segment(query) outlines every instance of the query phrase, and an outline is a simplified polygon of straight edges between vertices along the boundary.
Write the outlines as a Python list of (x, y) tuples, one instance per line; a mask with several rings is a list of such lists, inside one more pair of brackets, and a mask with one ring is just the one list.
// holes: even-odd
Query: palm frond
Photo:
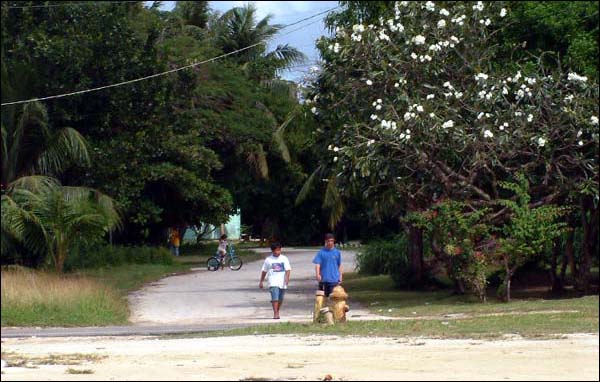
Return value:
[(265, 55), (265, 59), (270, 63), (274, 65), (278, 70), (282, 70), (294, 65), (302, 63), (306, 61), (306, 55), (300, 51), (296, 48), (289, 46), (289, 44), (282, 45), (278, 45), (275, 50), (272, 51)]
[(330, 229), (334, 229), (337, 224), (341, 219), (345, 211), (345, 206), (342, 199), (336, 184), (334, 177), (331, 177), (328, 182), (324, 198), (323, 207), (330, 209), (329, 224)]
[(316, 177), (320, 175), (322, 168), (321, 166), (318, 166), (313, 172), (307, 179), (304, 183), (296, 198), (295, 203), (296, 207), (300, 204), (305, 200), (309, 193), (312, 189), (314, 185), (314, 181)]
[(47, 174), (59, 173), (63, 171), (65, 167), (72, 161), (79, 162), (80, 164), (89, 165), (90, 161), (88, 150), (88, 145), (84, 137), (77, 131), (71, 128), (63, 128), (55, 133), (49, 142), (47, 147), (41, 154), (37, 163), (36, 168), (40, 173)]

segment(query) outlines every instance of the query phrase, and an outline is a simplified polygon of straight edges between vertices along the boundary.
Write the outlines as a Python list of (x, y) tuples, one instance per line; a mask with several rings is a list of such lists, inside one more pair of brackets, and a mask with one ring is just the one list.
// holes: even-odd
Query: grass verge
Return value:
[(518, 335), (528, 338), (549, 338), (571, 333), (598, 333), (599, 323), (599, 299), (597, 295), (556, 299), (543, 298), (544, 293), (536, 292), (538, 296), (527, 291), (518, 291), (522, 298), (515, 298), (509, 304), (496, 301), (492, 296), (487, 303), (482, 304), (474, 297), (453, 295), (450, 290), (432, 291), (434, 292), (397, 290), (393, 289), (393, 282), (389, 276), (365, 276), (349, 273), (344, 276), (344, 286), (350, 297), (349, 304), (352, 309), (353, 302), (359, 301), (373, 313), (394, 319), (371, 321), (352, 321), (352, 310), (349, 313), (347, 323), (330, 326), (319, 324), (284, 323), (249, 327), (231, 330), (196, 334), (200, 336), (230, 336), (263, 334), (342, 335), (401, 337), (465, 338), (488, 339), (500, 338), (506, 335)]
[[(215, 247), (211, 244), (198, 246), (182, 247), (182, 256), (174, 258), (173, 264), (128, 264), (82, 269), (62, 275), (19, 267), (12, 267), (2, 270), (1, 315), (1, 326), (91, 326), (124, 325), (128, 324), (129, 310), (126, 297), (128, 293), (141, 287), (147, 283), (155, 281), (171, 274), (185, 272), (194, 267), (206, 267), (206, 261), (214, 252)], [(264, 258), (261, 254), (245, 249), (240, 249), (235, 252), (246, 263)]]

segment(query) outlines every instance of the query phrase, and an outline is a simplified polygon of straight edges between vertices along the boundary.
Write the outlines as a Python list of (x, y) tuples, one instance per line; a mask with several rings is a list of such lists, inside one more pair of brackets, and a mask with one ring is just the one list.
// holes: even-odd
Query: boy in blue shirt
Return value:
[(325, 296), (328, 297), (332, 291), (334, 287), (338, 285), (342, 282), (343, 276), (342, 260), (340, 251), (335, 246), (335, 238), (333, 234), (329, 233), (325, 235), (325, 246), (316, 255), (312, 261), (315, 265), (316, 278), (319, 284), (319, 290), (325, 291)]

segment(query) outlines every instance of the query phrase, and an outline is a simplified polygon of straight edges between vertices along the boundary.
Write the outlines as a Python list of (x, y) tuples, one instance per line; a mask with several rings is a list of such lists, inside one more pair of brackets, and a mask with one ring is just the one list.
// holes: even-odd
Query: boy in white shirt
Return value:
[(263, 289), (263, 281), (268, 274), (268, 280), (271, 297), (271, 301), (274, 315), (272, 319), (279, 319), (280, 317), (279, 313), (289, 281), (290, 276), (291, 266), (287, 257), (281, 254), (281, 245), (278, 243), (272, 243), (270, 249), (271, 247), (272, 254), (266, 258), (262, 268), (259, 284), (259, 288)]

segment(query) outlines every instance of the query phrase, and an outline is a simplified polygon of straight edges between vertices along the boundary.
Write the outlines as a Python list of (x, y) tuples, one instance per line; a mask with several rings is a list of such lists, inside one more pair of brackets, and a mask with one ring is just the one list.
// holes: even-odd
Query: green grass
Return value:
[(95, 269), (87, 269), (59, 276), (53, 273), (20, 269), (2, 272), (1, 326), (91, 326), (124, 325), (128, 323), (129, 309), (126, 297), (128, 293), (141, 287), (146, 283), (154, 281), (173, 273), (189, 270), (189, 265), (177, 263), (172, 265), (154, 264), (131, 264)]
[(199, 333), (195, 336), (207, 337), (280, 334), (357, 336), (402, 337), (466, 338), (487, 339), (500, 338), (504, 335), (511, 334), (520, 335), (527, 338), (548, 338), (571, 333), (598, 333), (598, 316), (593, 317), (582, 313), (563, 313), (561, 314), (535, 314), (505, 317), (500, 316), (490, 317), (480, 317), (469, 319), (423, 320), (423, 319), (395, 321), (350, 321), (346, 323), (329, 326), (321, 324), (282, 323), (258, 326), (222, 331)]
[[(17, 268), (11, 271), (2, 270), (1, 326), (91, 326), (124, 325), (128, 324), (129, 310), (126, 297), (128, 293), (140, 288), (144, 285), (175, 273), (187, 272), (191, 267), (206, 267), (206, 260), (214, 254), (215, 246), (211, 245), (182, 247), (182, 256), (174, 258), (174, 264), (129, 264), (83, 269), (60, 276), (54, 274)], [(246, 263), (265, 257), (248, 249), (240, 249), (235, 252)]]
[(357, 301), (367, 306), (372, 313), (397, 317), (432, 316), (450, 314), (467, 314), (472, 315), (498, 313), (544, 311), (558, 310), (565, 311), (577, 310), (589, 314), (598, 314), (598, 296), (575, 297), (556, 299), (543, 298), (545, 292), (533, 291), (514, 291), (514, 297), (510, 303), (503, 303), (495, 298), (491, 290), (486, 303), (480, 303), (476, 297), (468, 295), (454, 295), (451, 290), (423, 291), (395, 290), (393, 286), (393, 282), (389, 276), (372, 276), (362, 277), (351, 273), (344, 276), (344, 285), (352, 300)]
[[(530, 338), (546, 338), (569, 333), (597, 333), (599, 325), (599, 299), (597, 295), (556, 299), (545, 299), (542, 292), (515, 291), (517, 295), (527, 296), (520, 298), (516, 298), (509, 303), (503, 303), (490, 298), (488, 302), (483, 304), (473, 297), (452, 295), (452, 290), (428, 291), (393, 290), (393, 282), (389, 276), (362, 276), (349, 272), (344, 278), (344, 286), (350, 297), (349, 304), (351, 309), (347, 323), (330, 326), (319, 324), (286, 323), (248, 327), (239, 329), (196, 334), (200, 336), (226, 336), (266, 334), (298, 334), (302, 335), (319, 334), (399, 337), (412, 336), (421, 336), (441, 338), (498, 338), (508, 334), (516, 334)], [(396, 320), (366, 321), (352, 321), (352, 302), (361, 301), (372, 313), (399, 318)]]

